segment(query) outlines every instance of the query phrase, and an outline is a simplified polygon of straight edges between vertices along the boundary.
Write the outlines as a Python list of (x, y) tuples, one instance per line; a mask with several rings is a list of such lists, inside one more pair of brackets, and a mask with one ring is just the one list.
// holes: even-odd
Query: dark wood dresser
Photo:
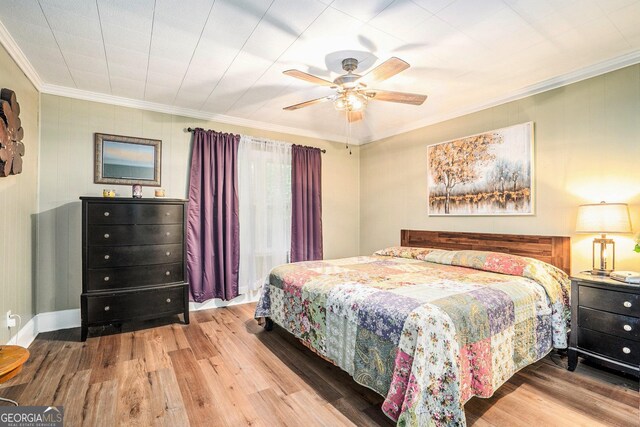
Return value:
[(189, 324), (189, 290), (185, 278), (186, 270), (185, 266), (186, 258), (185, 237), (186, 201), (177, 199), (144, 199), (122, 198), (82, 197), (82, 257), (83, 267), (81, 305), (82, 341), (86, 340), (89, 327), (134, 320), (162, 317), (183, 313), (185, 323)]
[(572, 277), (572, 313), (570, 343), (568, 354), (568, 368), (571, 372), (576, 368), (579, 354), (585, 355), (610, 368), (640, 376), (640, 286), (627, 284), (605, 277), (593, 276), (585, 272)]

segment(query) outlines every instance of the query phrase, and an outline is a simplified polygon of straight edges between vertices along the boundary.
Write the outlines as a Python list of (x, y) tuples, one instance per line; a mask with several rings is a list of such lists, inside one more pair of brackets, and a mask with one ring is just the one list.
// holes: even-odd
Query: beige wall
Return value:
[[(361, 201), (360, 248), (364, 255), (384, 246), (399, 244), (401, 228), (454, 231), (567, 235), (572, 237), (572, 272), (590, 268), (591, 242), (594, 236), (574, 234), (577, 206), (583, 203), (605, 201), (630, 203), (633, 229), (640, 233), (640, 64), (527, 98), (372, 143), (361, 147), (360, 170)], [(528, 121), (535, 121), (535, 156), (536, 212), (534, 216), (520, 217), (427, 217), (427, 195), (426, 147), (431, 144)], [(633, 241), (631, 235), (614, 236), (617, 243), (618, 269), (640, 269), (640, 254), (632, 253)]]
[[(81, 286), (80, 231), (80, 207), (78, 196), (99, 195), (104, 185), (93, 184), (93, 132), (100, 132), (163, 139), (163, 165), (162, 184), (170, 197), (186, 197), (190, 139), (184, 128), (194, 126), (259, 136), (326, 148), (328, 152), (323, 157), (323, 199), (325, 256), (331, 258), (370, 253), (378, 248), (399, 243), (399, 230), (403, 228), (512, 233), (571, 235), (573, 244), (573, 271), (589, 268), (591, 236), (573, 234), (577, 204), (603, 200), (630, 203), (634, 229), (640, 231), (640, 82), (640, 64), (572, 85), (365, 145), (349, 156), (342, 144), (300, 137), (49, 95), (42, 95), (42, 130), (37, 259), (37, 312), (77, 308)], [(431, 218), (426, 215), (426, 147), (430, 144), (528, 121), (535, 122), (536, 215), (524, 217), (477, 217)], [(640, 257), (632, 252), (632, 237), (617, 235), (619, 268), (640, 270)], [(130, 186), (116, 187), (121, 194), (129, 195)], [(145, 189), (145, 196), (150, 196), (150, 189)]]
[(22, 326), (34, 316), (33, 287), (34, 279), (33, 266), (34, 216), (37, 205), (37, 186), (39, 126), (38, 122), (39, 100), (39, 93), (0, 44), (0, 88), (9, 88), (15, 92), (21, 108), (20, 116), (25, 135), (23, 140), (26, 150), (23, 160), (23, 172), (19, 175), (0, 178), (0, 344), (6, 343), (10, 338), (5, 315), (9, 309), (22, 316)]
[[(223, 131), (264, 137), (328, 149), (323, 156), (323, 220), (325, 257), (331, 258), (351, 256), (359, 253), (359, 153), (356, 148), (350, 157), (343, 145), (338, 143), (235, 126), (122, 107), (42, 94), (41, 180), (38, 222), (37, 287), (38, 291), (37, 312), (78, 308), (81, 289), (81, 220), (79, 195), (101, 195), (102, 188), (115, 188), (119, 194), (130, 196), (132, 187), (93, 184), (93, 133), (98, 132), (158, 139), (162, 139), (162, 187), (166, 189), (168, 197), (186, 198), (187, 191), (191, 134), (184, 132), (186, 127), (200, 127)], [(143, 197), (152, 197), (152, 188), (143, 188)]]

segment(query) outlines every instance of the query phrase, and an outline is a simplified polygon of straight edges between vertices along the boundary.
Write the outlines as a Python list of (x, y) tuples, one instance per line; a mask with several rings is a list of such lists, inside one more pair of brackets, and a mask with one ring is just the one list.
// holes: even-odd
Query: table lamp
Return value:
[[(577, 233), (599, 233), (602, 237), (593, 239), (592, 258), (592, 275), (608, 276), (615, 268), (615, 241), (606, 237), (606, 233), (631, 233), (631, 227), (630, 218), (627, 204), (619, 203), (606, 203), (604, 201), (598, 204), (587, 204), (579, 206), (576, 229)], [(599, 267), (596, 266), (596, 253), (599, 253)], [(609, 265), (609, 254), (611, 254), (612, 259)], [(610, 245), (611, 250), (607, 249)]]

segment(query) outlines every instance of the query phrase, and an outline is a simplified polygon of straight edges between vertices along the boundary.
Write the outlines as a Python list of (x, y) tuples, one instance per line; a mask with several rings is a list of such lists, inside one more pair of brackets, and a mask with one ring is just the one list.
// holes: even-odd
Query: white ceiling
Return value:
[(282, 71), (293, 67), (331, 80), (341, 73), (340, 60), (349, 55), (361, 60), (360, 73), (395, 55), (412, 64), (410, 69), (378, 85), (377, 88), (429, 94), (427, 101), (420, 107), (371, 101), (364, 121), (353, 125), (352, 135), (362, 141), (370, 141), (521, 95), (562, 81), (587, 69), (601, 71), (640, 60), (640, 0), (197, 0), (0, 0), (0, 20), (10, 35), (8, 41), (17, 45), (42, 81), (42, 91), (120, 102), (129, 97), (138, 105), (243, 123), (261, 122), (271, 127), (292, 128), (294, 132), (334, 137), (346, 134), (345, 119), (327, 103), (293, 111), (282, 111), (285, 106), (333, 93), (329, 87), (319, 87), (282, 75)]

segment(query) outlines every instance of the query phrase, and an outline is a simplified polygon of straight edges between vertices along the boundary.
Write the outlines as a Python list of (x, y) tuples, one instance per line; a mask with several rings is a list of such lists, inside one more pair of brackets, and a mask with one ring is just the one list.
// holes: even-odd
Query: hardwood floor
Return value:
[[(0, 396), (16, 400), (25, 405), (65, 405), (65, 426), (159, 425), (174, 426), (294, 426), (329, 425), (388, 426), (394, 424), (379, 410), (383, 398), (356, 383), (343, 371), (318, 357), (279, 327), (268, 333), (253, 320), (254, 304), (191, 313), (193, 322), (188, 326), (180, 324), (144, 323), (145, 329), (132, 330), (125, 326), (119, 334), (114, 328), (95, 331), (85, 343), (80, 342), (80, 328), (41, 334), (30, 347), (31, 357), (21, 374), (0, 386)], [(476, 426), (611, 425), (640, 425), (640, 399), (637, 380), (581, 363), (573, 374), (566, 370), (566, 359), (554, 354), (518, 373), (490, 399), (472, 399), (465, 407), (468, 424)]]

